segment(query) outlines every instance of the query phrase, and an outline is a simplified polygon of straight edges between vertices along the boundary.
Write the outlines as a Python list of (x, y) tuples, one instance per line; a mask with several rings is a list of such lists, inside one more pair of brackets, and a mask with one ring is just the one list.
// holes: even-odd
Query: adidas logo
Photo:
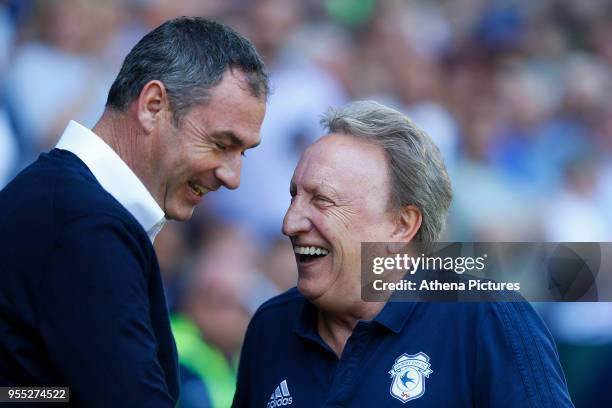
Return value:
[(275, 408), (290, 405), (292, 404), (292, 398), (288, 389), (287, 382), (286, 380), (283, 380), (271, 395), (268, 403), (266, 408)]

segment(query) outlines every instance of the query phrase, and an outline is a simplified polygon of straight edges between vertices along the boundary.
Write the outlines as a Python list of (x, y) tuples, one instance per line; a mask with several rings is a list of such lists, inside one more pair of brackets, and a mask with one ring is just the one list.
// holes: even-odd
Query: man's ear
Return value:
[(414, 237), (420, 229), (422, 222), (422, 215), (420, 210), (415, 205), (408, 205), (401, 208), (396, 215), (395, 228), (391, 237), (396, 242), (402, 242), (404, 243), (412, 241)]
[(139, 95), (136, 105), (138, 121), (147, 134), (151, 133), (155, 128), (159, 122), (166, 114), (170, 113), (169, 100), (168, 102), (167, 93), (164, 84), (158, 80), (152, 80), (145, 84)]

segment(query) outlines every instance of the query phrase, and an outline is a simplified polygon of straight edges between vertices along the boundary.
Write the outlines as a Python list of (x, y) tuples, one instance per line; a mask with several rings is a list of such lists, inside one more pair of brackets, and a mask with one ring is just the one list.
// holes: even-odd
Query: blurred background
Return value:
[[(273, 89), (262, 131), (263, 143), (244, 158), (241, 189), (221, 191), (208, 196), (189, 224), (169, 223), (157, 238), (156, 247), (168, 291), (183, 373), (182, 407), (230, 406), (239, 348), (250, 316), (264, 300), (295, 285), (297, 273), (290, 244), (280, 233), (282, 218), (289, 203), (288, 184), (303, 148), (322, 135), (318, 117), (327, 108), (355, 99), (374, 99), (406, 113), (437, 142), (446, 160), (455, 194), (444, 239), (450, 241), (612, 241), (612, 0), (325, 0), (0, 0), (0, 188), (40, 153), (53, 147), (70, 118), (92, 128), (102, 113), (107, 93), (125, 55), (141, 36), (166, 20), (181, 15), (199, 15), (227, 23), (253, 41), (267, 63)], [(572, 396), (577, 407), (612, 406), (607, 386), (612, 375), (612, 307), (606, 303), (536, 305), (556, 339)]]

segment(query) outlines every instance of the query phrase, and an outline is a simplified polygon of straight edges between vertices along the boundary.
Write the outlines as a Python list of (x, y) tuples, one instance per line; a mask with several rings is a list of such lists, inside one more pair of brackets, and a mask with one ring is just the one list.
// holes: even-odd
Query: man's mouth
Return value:
[(188, 181), (188, 184), (191, 190), (196, 196), (201, 197), (209, 191), (207, 188), (198, 183), (194, 181)]
[(329, 254), (329, 250), (325, 248), (316, 246), (297, 246), (297, 245), (293, 247), (294, 252), (297, 256), (299, 262), (308, 262), (316, 259), (321, 258)]

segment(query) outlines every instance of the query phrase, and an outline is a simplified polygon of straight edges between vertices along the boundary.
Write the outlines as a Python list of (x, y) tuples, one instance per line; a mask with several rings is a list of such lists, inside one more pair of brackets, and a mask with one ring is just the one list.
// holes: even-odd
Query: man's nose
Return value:
[(217, 168), (216, 172), (216, 176), (222, 184), (227, 188), (231, 190), (237, 189), (240, 184), (241, 160), (240, 156), (236, 157), (238, 158), (233, 158)]
[(293, 236), (309, 231), (311, 224), (307, 216), (306, 212), (300, 199), (296, 197), (290, 205), (284, 217), (282, 231), (285, 236)]

